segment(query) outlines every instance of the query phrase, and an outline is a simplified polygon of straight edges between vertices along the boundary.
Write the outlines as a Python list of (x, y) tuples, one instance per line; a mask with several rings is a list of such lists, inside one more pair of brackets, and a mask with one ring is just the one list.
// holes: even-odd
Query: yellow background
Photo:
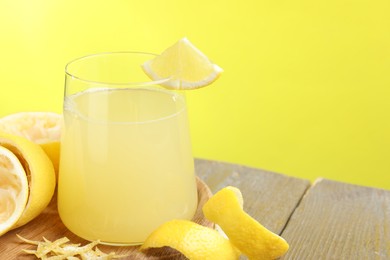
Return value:
[(0, 7), (0, 98), (0, 116), (19, 111), (35, 111), (42, 110), (61, 111), (65, 63), (77, 57), (94, 52), (128, 50), (159, 53), (185, 35), (201, 50), (225, 70), (224, 76), (210, 87), (187, 92), (194, 156), (237, 163), (313, 180), (319, 176), (347, 182), (390, 189), (390, 2), (386, 0), (294, 0), (212, 0), (182, 1), (178, 0), (144, 1), (119, 0), (103, 1), (55, 0), (0, 0)]

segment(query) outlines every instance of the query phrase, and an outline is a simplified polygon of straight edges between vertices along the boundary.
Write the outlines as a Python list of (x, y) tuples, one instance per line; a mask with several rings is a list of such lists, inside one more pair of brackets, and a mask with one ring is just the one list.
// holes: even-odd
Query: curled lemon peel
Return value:
[(80, 244), (69, 244), (70, 240), (66, 237), (60, 238), (54, 241), (51, 241), (43, 237), (43, 241), (30, 240), (23, 237), (19, 235), (17, 235), (19, 239), (28, 244), (34, 245), (37, 247), (35, 250), (31, 250), (23, 249), (22, 251), (28, 254), (34, 255), (39, 259), (70, 259), (74, 260), (79, 259), (93, 259), (108, 260), (122, 258), (129, 255), (116, 255), (115, 252), (105, 253), (100, 250), (97, 246), (101, 241), (94, 241), (81, 247)]
[(250, 259), (275, 259), (280, 257), (286, 253), (289, 247), (288, 243), (281, 237), (266, 228), (244, 211), (242, 205), (242, 195), (239, 189), (231, 186), (229, 186), (219, 191), (204, 204), (203, 208), (203, 212), (206, 218), (220, 226), (231, 242), (245, 255)]

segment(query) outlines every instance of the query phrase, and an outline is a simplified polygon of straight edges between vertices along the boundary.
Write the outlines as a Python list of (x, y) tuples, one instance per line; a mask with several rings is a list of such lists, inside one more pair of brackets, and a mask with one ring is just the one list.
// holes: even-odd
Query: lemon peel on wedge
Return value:
[(14, 229), (27, 223), (39, 215), (44, 210), (51, 200), (55, 190), (56, 182), (53, 165), (47, 155), (39, 145), (19, 136), (11, 135), (0, 132), (0, 145), (13, 153), (17, 158), (23, 167), (28, 183), (28, 188), (29, 190), (27, 203), (23, 207), (23, 213), (12, 227)]
[(122, 258), (129, 255), (116, 255), (114, 251), (108, 254), (98, 249), (97, 245), (99, 244), (99, 241), (93, 241), (81, 247), (80, 244), (69, 244), (70, 240), (66, 237), (59, 238), (53, 242), (45, 238), (42, 239), (45, 241), (40, 241), (30, 240), (23, 237), (19, 235), (17, 235), (19, 239), (28, 244), (36, 245), (37, 249), (35, 250), (31, 250), (23, 249), (23, 252), (34, 255), (39, 259), (97, 259), (106, 260)]
[(207, 86), (215, 81), (224, 70), (217, 65), (212, 63), (205, 54), (204, 54), (198, 49), (186, 38), (183, 38), (157, 56), (153, 59), (146, 62), (142, 65), (144, 72), (153, 80), (161, 80), (168, 79), (159, 84), (165, 87), (173, 89), (194, 89)]
[(28, 199), (28, 182), (26, 174), (23, 167), (16, 156), (9, 150), (1, 146), (0, 147), (0, 236), (12, 228), (19, 219), (23, 212)]
[(219, 225), (232, 243), (245, 255), (250, 259), (262, 259), (266, 260), (279, 258), (286, 253), (289, 247), (288, 243), (281, 237), (267, 229), (249, 215), (243, 210), (241, 191), (237, 188), (230, 186), (220, 190), (207, 201), (203, 207), (203, 212), (206, 218)]
[(229, 240), (220, 235), (217, 231), (188, 220), (172, 220), (163, 224), (153, 232), (149, 236), (141, 247), (141, 250), (152, 248), (168, 246), (179, 251), (188, 258), (192, 260), (234, 260), (238, 259), (240, 252), (233, 246)]

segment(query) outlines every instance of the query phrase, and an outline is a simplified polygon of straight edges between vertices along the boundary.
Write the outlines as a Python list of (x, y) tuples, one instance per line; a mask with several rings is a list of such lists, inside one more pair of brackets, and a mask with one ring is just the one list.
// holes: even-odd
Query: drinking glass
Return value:
[(78, 236), (88, 240), (99, 240), (103, 243), (113, 245), (133, 245), (142, 243), (151, 232), (164, 222), (173, 219), (191, 219), (196, 211), (197, 203), (197, 193), (185, 98), (183, 93), (167, 90), (158, 85), (162, 82), (149, 80), (141, 68), (142, 63), (155, 57), (154, 54), (129, 52), (95, 54), (74, 60), (66, 66), (64, 105), (64, 126), (61, 143), (61, 154), (58, 187), (58, 208), (61, 219), (67, 228)]

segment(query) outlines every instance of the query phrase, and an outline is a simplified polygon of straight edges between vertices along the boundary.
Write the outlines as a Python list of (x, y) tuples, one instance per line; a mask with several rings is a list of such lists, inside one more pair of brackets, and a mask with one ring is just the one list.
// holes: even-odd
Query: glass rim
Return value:
[(171, 77), (157, 80), (143, 81), (124, 82), (118, 83), (98, 81), (86, 79), (82, 77), (75, 75), (75, 73), (71, 73), (69, 70), (69, 66), (79, 61), (85, 60), (89, 58), (101, 56), (106, 56), (114, 54), (130, 54), (147, 55), (155, 57), (159, 55), (157, 54), (148, 52), (132, 51), (110, 51), (106, 52), (101, 52), (90, 54), (85, 55), (74, 59), (68, 62), (65, 66), (65, 74), (69, 76), (73, 79), (76, 79), (87, 83), (91, 83), (101, 85), (115, 85), (138, 86), (148, 86), (159, 85), (168, 81), (171, 80)]

